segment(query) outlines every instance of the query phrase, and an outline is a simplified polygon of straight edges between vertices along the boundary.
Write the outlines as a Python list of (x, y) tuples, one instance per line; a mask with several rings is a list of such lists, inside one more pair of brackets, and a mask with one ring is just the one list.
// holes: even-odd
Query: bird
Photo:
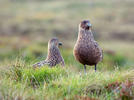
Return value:
[(97, 65), (101, 60), (102, 62), (103, 57), (102, 50), (99, 46), (98, 44), (94, 39), (93, 32), (92, 34), (91, 28), (92, 30), (92, 25), (89, 20), (84, 20), (80, 22), (79, 26), (78, 37), (73, 50), (73, 54), (74, 56), (77, 61), (84, 65), (84, 71), (86, 74), (86, 65), (95, 66), (95, 73), (97, 69)]
[(48, 51), (47, 58), (45, 60), (38, 62), (34, 64), (33, 65), (34, 68), (41, 67), (45, 65), (47, 65), (51, 67), (56, 66), (58, 64), (62, 64), (60, 65), (65, 66), (64, 60), (60, 52), (59, 47), (60, 46), (62, 45), (61, 41), (60, 43), (57, 37), (56, 39), (55, 37), (51, 39), (50, 39), (48, 43)]

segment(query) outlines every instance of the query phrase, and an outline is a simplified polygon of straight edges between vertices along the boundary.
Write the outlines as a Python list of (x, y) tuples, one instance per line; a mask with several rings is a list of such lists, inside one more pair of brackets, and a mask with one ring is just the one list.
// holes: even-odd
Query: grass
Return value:
[[(64, 47), (60, 48), (60, 50), (64, 58), (66, 66), (63, 69), (60, 65), (54, 68), (49, 68), (48, 66), (44, 66), (44, 68), (36, 69), (38, 70), (33, 70), (31, 67), (32, 64), (38, 61), (43, 60), (47, 53), (47, 43), (33, 43), (35, 42), (26, 45), (29, 45), (25, 47), (18, 51), (18, 49), (11, 48), (9, 49), (7, 54), (5, 54), (1, 53), (3, 59), (1, 59), (0, 68), (0, 91), (1, 97), (7, 100), (18, 98), (29, 100), (44, 100), (42, 99), (50, 100), (54, 100), (52, 99), (58, 100), (62, 99), (61, 100), (65, 99), (70, 100), (80, 99), (81, 100), (85, 98), (97, 98), (101, 100), (115, 100), (115, 98), (121, 98), (119, 93), (115, 93), (113, 92), (114, 90), (109, 91), (106, 87), (110, 84), (116, 82), (126, 82), (124, 81), (129, 80), (133, 81), (134, 73), (133, 67), (133, 63), (129, 63), (133, 58), (133, 56), (129, 58), (130, 57), (126, 58), (126, 56), (122, 53), (126, 53), (128, 48), (131, 54), (133, 50), (129, 44), (125, 46), (126, 48), (120, 43), (120, 48), (116, 49), (116, 50), (111, 49), (111, 46), (115, 48), (119, 47), (114, 43), (110, 45), (106, 43), (101, 44), (101, 45), (104, 50), (104, 58), (103, 62), (99, 63), (97, 73), (94, 72), (94, 67), (88, 67), (87, 70), (87, 75), (84, 74), (84, 70), (82, 65), (77, 62), (74, 58), (72, 53), (72, 49)], [(124, 49), (124, 51), (120, 52), (119, 53), (120, 49)], [(112, 50), (112, 53), (109, 52), (108, 51), (108, 50)]]
[[(134, 32), (133, 27), (134, 21), (133, 19), (134, 15), (134, 11), (133, 7), (134, 3), (130, 1), (123, 1), (117, 0), (115, 1), (99, 0), (90, 1), (86, 0), (82, 1), (80, 0), (76, 1), (68, 0), (70, 1), (64, 0), (60, 1), (56, 0), (38, 0), (29, 0), (31, 1), (23, 0), (13, 0), (11, 3), (9, 0), (5, 0), (0, 3), (1, 8), (0, 11), (0, 44), (0, 100), (133, 100), (134, 98), (134, 77), (134, 58), (133, 51), (134, 53), (133, 40), (134, 40), (133, 36)], [(78, 27), (79, 22), (84, 19), (89, 19), (93, 26), (93, 34), (100, 45), (103, 49), (104, 53), (103, 57), (103, 61), (98, 64), (96, 74), (94, 71), (94, 67), (87, 67), (87, 73), (85, 76), (83, 65), (79, 64), (74, 58), (72, 49), (75, 43), (77, 35)], [(31, 65), (41, 60), (44, 60), (47, 55), (47, 44), (48, 40), (53, 37), (58, 37), (61, 42), (63, 42), (63, 47), (60, 48), (61, 53), (65, 61), (65, 68), (58, 65), (54, 68), (50, 68), (47, 66), (34, 70)]]
[[(72, 52), (72, 47), (67, 47), (63, 45), (60, 49), (61, 52), (65, 61), (65, 67), (57, 66), (53, 68), (49, 68), (48, 66), (45, 66), (36, 70), (32, 69), (31, 65), (38, 61), (42, 60), (46, 57), (47, 53), (47, 42), (35, 42), (31, 41), (19, 50), (18, 47), (13, 46), (12, 42), (10, 42), (11, 47), (6, 52), (6, 48), (2, 48), (4, 52), (0, 54), (1, 58), (0, 65), (0, 97), (6, 100), (16, 99), (17, 98), (21, 100), (58, 100), (85, 100), (85, 98), (91, 100), (97, 99), (102, 100), (130, 100), (132, 99), (121, 99), (124, 98), (132, 98), (131, 93), (133, 93), (133, 85), (129, 93), (125, 94), (128, 90), (124, 90), (122, 86), (127, 80), (133, 82), (134, 73), (133, 64), (133, 56), (132, 54), (134, 50), (130, 43), (124, 45), (119, 42), (114, 43), (114, 42), (105, 43), (107, 42), (99, 42), (104, 51), (104, 58), (102, 62), (97, 65), (97, 73), (94, 72), (94, 67), (87, 67), (87, 75), (84, 74), (84, 70), (83, 65), (79, 64), (74, 58)], [(23, 45), (24, 41), (23, 40), (19, 46)], [(128, 84), (124, 86), (129, 86)]]
[[(85, 100), (85, 98), (89, 99), (110, 100), (114, 100), (118, 98), (123, 98), (120, 96), (121, 90), (117, 90), (117, 93), (113, 92), (116, 91), (109, 86), (108, 88), (109, 84), (114, 84), (115, 87), (117, 82), (121, 84), (128, 80), (129, 80), (133, 81), (134, 73), (132, 66), (128, 67), (130, 66), (124, 62), (129, 62), (129, 59), (127, 59), (122, 55), (116, 52), (117, 53), (113, 56), (105, 51), (104, 56), (104, 61), (98, 65), (98, 69), (96, 73), (94, 71), (94, 67), (88, 67), (87, 70), (87, 76), (84, 72), (83, 66), (76, 62), (72, 54), (72, 50), (68, 49), (61, 49), (62, 54), (64, 58), (66, 64), (65, 68), (58, 65), (54, 68), (50, 68), (47, 66), (38, 69), (34, 69), (31, 67), (31, 63), (32, 64), (43, 59), (42, 57), (38, 58), (41, 55), (34, 55), (34, 49), (30, 49), (36, 47), (34, 46), (38, 46), (38, 49), (43, 47), (41, 47), (39, 43), (38, 45), (32, 45), (32, 46), (22, 50), (17, 54), (15, 55), (21, 55), (17, 57), (14, 57), (15, 59), (8, 58), (9, 55), (5, 55), (5, 60), (1, 61), (0, 69), (0, 92), (1, 96), (4, 100), (8, 100), (17, 98), (21, 100), (23, 99), (28, 100), (61, 100)], [(21, 56), (25, 51), (26, 53), (28, 49), (29, 53), (25, 56)], [(121, 89), (122, 89), (121, 85), (118, 86), (121, 87)], [(39, 51), (40, 53), (43, 51)], [(29, 61), (28, 59), (27, 57), (29, 57)]]
[(87, 75), (85, 75), (81, 70), (81, 74), (77, 72), (78, 73), (74, 73), (72, 69), (70, 72), (70, 69), (66, 67), (62, 69), (59, 65), (59, 67), (51, 68), (45, 67), (40, 69), (34, 70), (30, 68), (22, 68), (20, 71), (22, 75), (16, 73), (16, 70), (12, 71), (12, 73), (7, 73), (11, 75), (9, 75), (5, 74), (3, 79), (0, 80), (0, 85), (1, 85), (0, 89), (2, 96), (4, 99), (9, 98), (9, 99), (13, 98), (17, 98), (19, 96), (21, 99), (24, 98), (27, 100), (41, 100), (45, 98), (48, 100), (52, 100), (53, 99), (58, 100), (62, 100), (65, 98), (68, 100), (74, 100), (75, 96), (86, 96), (93, 98), (98, 98), (101, 100), (114, 100), (116, 94), (114, 94), (113, 91), (109, 92), (105, 87), (109, 84), (115, 82), (123, 82), (126, 80), (132, 80), (134, 74), (134, 70), (121, 70), (107, 71), (103, 72), (98, 70), (96, 73), (92, 70), (88, 70)]

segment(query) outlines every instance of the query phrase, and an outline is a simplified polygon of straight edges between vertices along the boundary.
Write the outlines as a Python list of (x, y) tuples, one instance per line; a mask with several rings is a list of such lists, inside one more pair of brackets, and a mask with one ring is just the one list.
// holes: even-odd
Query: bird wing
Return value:
[(45, 61), (41, 61), (34, 64), (33, 65), (34, 68), (39, 67), (46, 65), (49, 65), (49, 62), (48, 62), (44, 60)]
[(102, 49), (101, 49), (96, 41), (94, 41), (95, 50), (95, 54), (98, 58), (99, 56), (101, 61), (103, 57), (102, 51), (103, 53)]

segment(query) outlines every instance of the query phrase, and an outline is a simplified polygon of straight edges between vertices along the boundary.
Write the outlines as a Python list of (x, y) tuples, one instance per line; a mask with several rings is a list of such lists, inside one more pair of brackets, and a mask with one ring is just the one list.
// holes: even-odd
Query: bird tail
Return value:
[(41, 67), (45, 65), (46, 65), (50, 64), (48, 62), (44, 60), (45, 61), (36, 62), (38, 63), (33, 64), (33, 68)]

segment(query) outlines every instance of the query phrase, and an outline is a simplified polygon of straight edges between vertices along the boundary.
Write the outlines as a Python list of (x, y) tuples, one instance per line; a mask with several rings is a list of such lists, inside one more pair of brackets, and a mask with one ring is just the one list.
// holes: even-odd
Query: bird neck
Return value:
[(78, 39), (81, 39), (79, 40), (83, 39), (94, 40), (94, 39), (91, 29), (90, 30), (86, 30), (83, 29), (79, 30), (78, 37)]
[(47, 60), (50, 59), (55, 56), (59, 54), (59, 50), (57, 46), (53, 45), (48, 45), (48, 51)]

